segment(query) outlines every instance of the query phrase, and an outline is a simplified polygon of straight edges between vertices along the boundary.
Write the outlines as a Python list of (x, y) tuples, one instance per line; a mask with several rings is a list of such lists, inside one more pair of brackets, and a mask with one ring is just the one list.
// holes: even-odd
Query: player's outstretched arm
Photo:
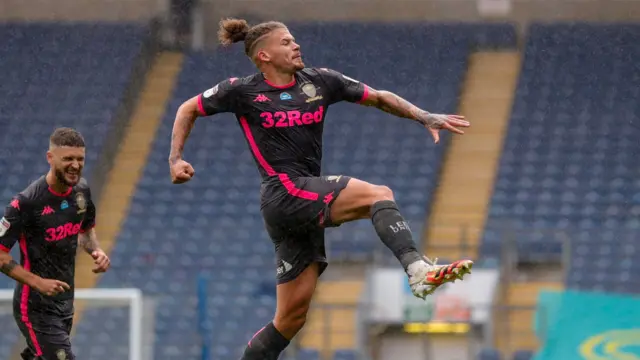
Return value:
[(110, 265), (110, 259), (106, 254), (100, 247), (95, 229), (91, 228), (90, 230), (85, 232), (78, 235), (78, 242), (80, 247), (81, 247), (94, 259), (96, 266), (92, 271), (95, 273), (100, 273), (105, 272), (109, 269)]
[(192, 166), (182, 159), (183, 151), (186, 141), (194, 125), (196, 120), (199, 115), (198, 96), (195, 96), (182, 104), (179, 108), (177, 112), (172, 131), (171, 146), (169, 160), (172, 182), (176, 184), (183, 183), (190, 180), (195, 172)]
[(382, 90), (377, 90), (367, 87), (367, 97), (360, 104), (367, 106), (372, 106), (396, 116), (411, 119), (420, 123), (429, 129), (434, 139), (435, 143), (439, 143), (439, 130), (444, 129), (460, 135), (464, 133), (459, 127), (469, 127), (470, 123), (463, 118), (465, 116), (440, 114), (434, 114), (419, 108), (413, 104), (399, 96), (391, 92)]
[(50, 279), (44, 279), (28, 271), (14, 261), (10, 254), (0, 251), (0, 272), (1, 272), (15, 280), (30, 287), (43, 294), (49, 296), (53, 296), (70, 289), (69, 285), (61, 281)]

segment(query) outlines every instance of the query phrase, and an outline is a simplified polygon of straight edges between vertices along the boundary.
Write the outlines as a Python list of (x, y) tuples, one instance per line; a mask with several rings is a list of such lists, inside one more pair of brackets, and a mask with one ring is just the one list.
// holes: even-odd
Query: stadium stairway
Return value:
[(363, 280), (341, 280), (339, 281), (323, 281), (318, 284), (316, 291), (316, 297), (308, 316), (307, 323), (301, 335), (301, 347), (305, 349), (313, 349), (321, 353), (322, 358), (327, 359), (337, 350), (350, 349), (356, 349), (356, 316), (357, 306), (364, 284)]
[[(182, 66), (183, 55), (179, 53), (164, 52), (159, 54), (147, 75), (139, 99), (117, 153), (114, 164), (103, 189), (102, 200), (98, 208), (96, 230), (99, 240), (104, 251), (109, 254), (114, 245), (121, 226), (128, 211), (132, 195), (141, 176), (158, 127), (165, 110), (165, 104), (172, 93), (177, 76)], [(92, 258), (81, 254), (78, 258), (75, 282), (77, 288), (93, 288), (99, 279), (92, 273), (93, 263)], [(75, 323), (79, 321), (84, 305), (81, 301), (76, 301)]]
[(495, 336), (496, 342), (496, 346), (503, 354), (510, 354), (517, 350), (529, 350), (533, 351), (537, 349), (539, 345), (534, 332), (533, 322), (538, 295), (541, 290), (563, 290), (562, 284), (555, 282), (534, 281), (536, 282), (527, 282), (511, 283), (505, 294), (504, 304), (508, 309), (506, 321), (499, 321), (493, 322), (497, 324)]
[(446, 259), (457, 259), (463, 257), (475, 257), (486, 218), (508, 120), (519, 70), (520, 56), (516, 51), (484, 52), (471, 53), (467, 75), (461, 97), (460, 113), (466, 115), (472, 125), (463, 137), (454, 137), (448, 148), (426, 231), (426, 255)]

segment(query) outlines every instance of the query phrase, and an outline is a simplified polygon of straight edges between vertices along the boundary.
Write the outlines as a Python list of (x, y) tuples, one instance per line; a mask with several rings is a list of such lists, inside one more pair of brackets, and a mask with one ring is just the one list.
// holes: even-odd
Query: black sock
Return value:
[(371, 219), (378, 235), (382, 241), (393, 253), (400, 262), (406, 271), (407, 267), (414, 262), (422, 260), (422, 256), (418, 253), (410, 228), (400, 213), (396, 204), (394, 201), (385, 200), (374, 203), (371, 209)]
[(257, 332), (249, 342), (241, 359), (242, 360), (277, 360), (282, 351), (288, 346), (290, 341), (283, 336), (275, 327), (271, 321), (261, 330)]

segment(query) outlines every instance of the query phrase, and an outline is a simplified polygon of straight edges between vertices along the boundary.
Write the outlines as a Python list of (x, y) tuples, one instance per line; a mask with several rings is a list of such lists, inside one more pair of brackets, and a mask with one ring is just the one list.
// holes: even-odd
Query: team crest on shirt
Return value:
[(56, 352), (56, 356), (58, 360), (65, 360), (67, 359), (66, 352), (64, 349), (60, 349)]
[(317, 90), (315, 86), (311, 83), (305, 83), (301, 88), (302, 92), (309, 98), (305, 101), (308, 103), (318, 100), (322, 99), (324, 97), (320, 96), (317, 96)]
[(78, 209), (77, 214), (80, 214), (86, 212), (86, 208), (87, 204), (86, 205), (86, 200), (83, 193), (81, 192), (77, 192), (75, 197), (76, 203)]
[(11, 225), (9, 221), (4, 217), (0, 219), (0, 237), (4, 236), (8, 230), (9, 230)]

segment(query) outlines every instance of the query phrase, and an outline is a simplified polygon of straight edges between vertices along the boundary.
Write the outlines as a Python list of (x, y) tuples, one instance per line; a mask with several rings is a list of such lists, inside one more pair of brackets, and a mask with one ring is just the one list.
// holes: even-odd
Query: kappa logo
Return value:
[(46, 215), (50, 215), (55, 213), (55, 212), (51, 206), (45, 206), (41, 213), (42, 216)]
[(259, 94), (254, 100), (254, 102), (267, 102), (271, 100), (263, 94)]

